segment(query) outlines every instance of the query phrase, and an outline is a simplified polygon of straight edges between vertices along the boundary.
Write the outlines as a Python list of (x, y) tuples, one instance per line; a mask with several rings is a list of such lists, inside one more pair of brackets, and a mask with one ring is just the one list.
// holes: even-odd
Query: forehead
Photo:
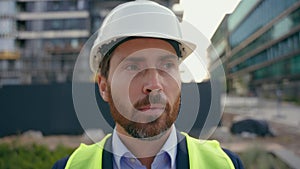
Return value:
[(176, 55), (176, 52), (172, 45), (168, 42), (164, 40), (160, 39), (150, 38), (135, 38), (137, 39), (132, 39), (125, 42), (119, 45), (114, 51), (111, 59), (121, 59), (121, 60), (133, 53), (137, 51), (140, 51), (144, 49), (150, 49), (148, 48), (164, 50), (169, 53)]

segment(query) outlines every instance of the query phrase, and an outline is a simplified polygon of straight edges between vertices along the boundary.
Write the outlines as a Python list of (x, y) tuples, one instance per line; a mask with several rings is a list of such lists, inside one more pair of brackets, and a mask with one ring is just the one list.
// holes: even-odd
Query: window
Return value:
[(84, 0), (78, 0), (77, 5), (77, 9), (82, 10), (85, 8), (85, 4)]

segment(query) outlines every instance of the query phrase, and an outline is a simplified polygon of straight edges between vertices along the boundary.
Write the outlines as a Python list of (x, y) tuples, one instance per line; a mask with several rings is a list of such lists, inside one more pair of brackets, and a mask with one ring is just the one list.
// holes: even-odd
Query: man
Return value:
[(117, 169), (142, 168), (176, 169), (199, 168), (243, 168), (241, 162), (237, 156), (228, 150), (222, 149), (217, 141), (202, 141), (192, 138), (186, 134), (178, 132), (174, 124), (180, 108), (181, 84), (179, 69), (179, 63), (195, 49), (195, 45), (182, 39), (179, 23), (175, 15), (168, 9), (154, 2), (140, 0), (123, 4), (115, 8), (105, 19), (92, 48), (90, 56), (90, 62), (92, 70), (97, 73), (97, 78), (100, 94), (104, 101), (108, 102), (112, 116), (116, 124), (113, 133), (108, 135), (100, 142), (89, 146), (81, 145), (72, 155), (57, 162), (52, 168), (56, 169), (65, 168), (69, 169), (80, 168), (106, 169), (110, 168)]

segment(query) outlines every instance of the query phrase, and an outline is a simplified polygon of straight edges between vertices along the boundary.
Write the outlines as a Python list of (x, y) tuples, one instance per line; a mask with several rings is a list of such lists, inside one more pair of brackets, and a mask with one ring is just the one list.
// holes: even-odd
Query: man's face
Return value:
[(102, 77), (99, 83), (100, 91), (106, 92), (103, 98), (109, 103), (112, 115), (116, 123), (117, 127), (121, 127), (130, 135), (135, 138), (148, 139), (160, 137), (167, 129), (169, 129), (176, 119), (179, 111), (180, 103), (180, 97), (181, 83), (180, 79), (178, 57), (173, 47), (167, 41), (150, 38), (137, 38), (125, 42), (119, 45), (114, 51), (111, 57), (108, 79)]

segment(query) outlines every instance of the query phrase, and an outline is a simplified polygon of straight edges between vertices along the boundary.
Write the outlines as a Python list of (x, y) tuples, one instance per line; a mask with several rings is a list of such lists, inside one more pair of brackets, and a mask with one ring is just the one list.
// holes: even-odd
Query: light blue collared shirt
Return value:
[[(138, 159), (130, 152), (120, 139), (115, 129), (112, 136), (112, 148), (114, 156), (113, 167), (115, 169), (146, 169), (146, 167), (142, 165)], [(176, 168), (176, 164), (177, 144), (177, 138), (175, 125), (173, 124), (171, 128), (171, 132), (169, 137), (168, 138), (160, 151), (156, 156), (151, 166), (151, 168), (156, 169), (174, 169)]]

